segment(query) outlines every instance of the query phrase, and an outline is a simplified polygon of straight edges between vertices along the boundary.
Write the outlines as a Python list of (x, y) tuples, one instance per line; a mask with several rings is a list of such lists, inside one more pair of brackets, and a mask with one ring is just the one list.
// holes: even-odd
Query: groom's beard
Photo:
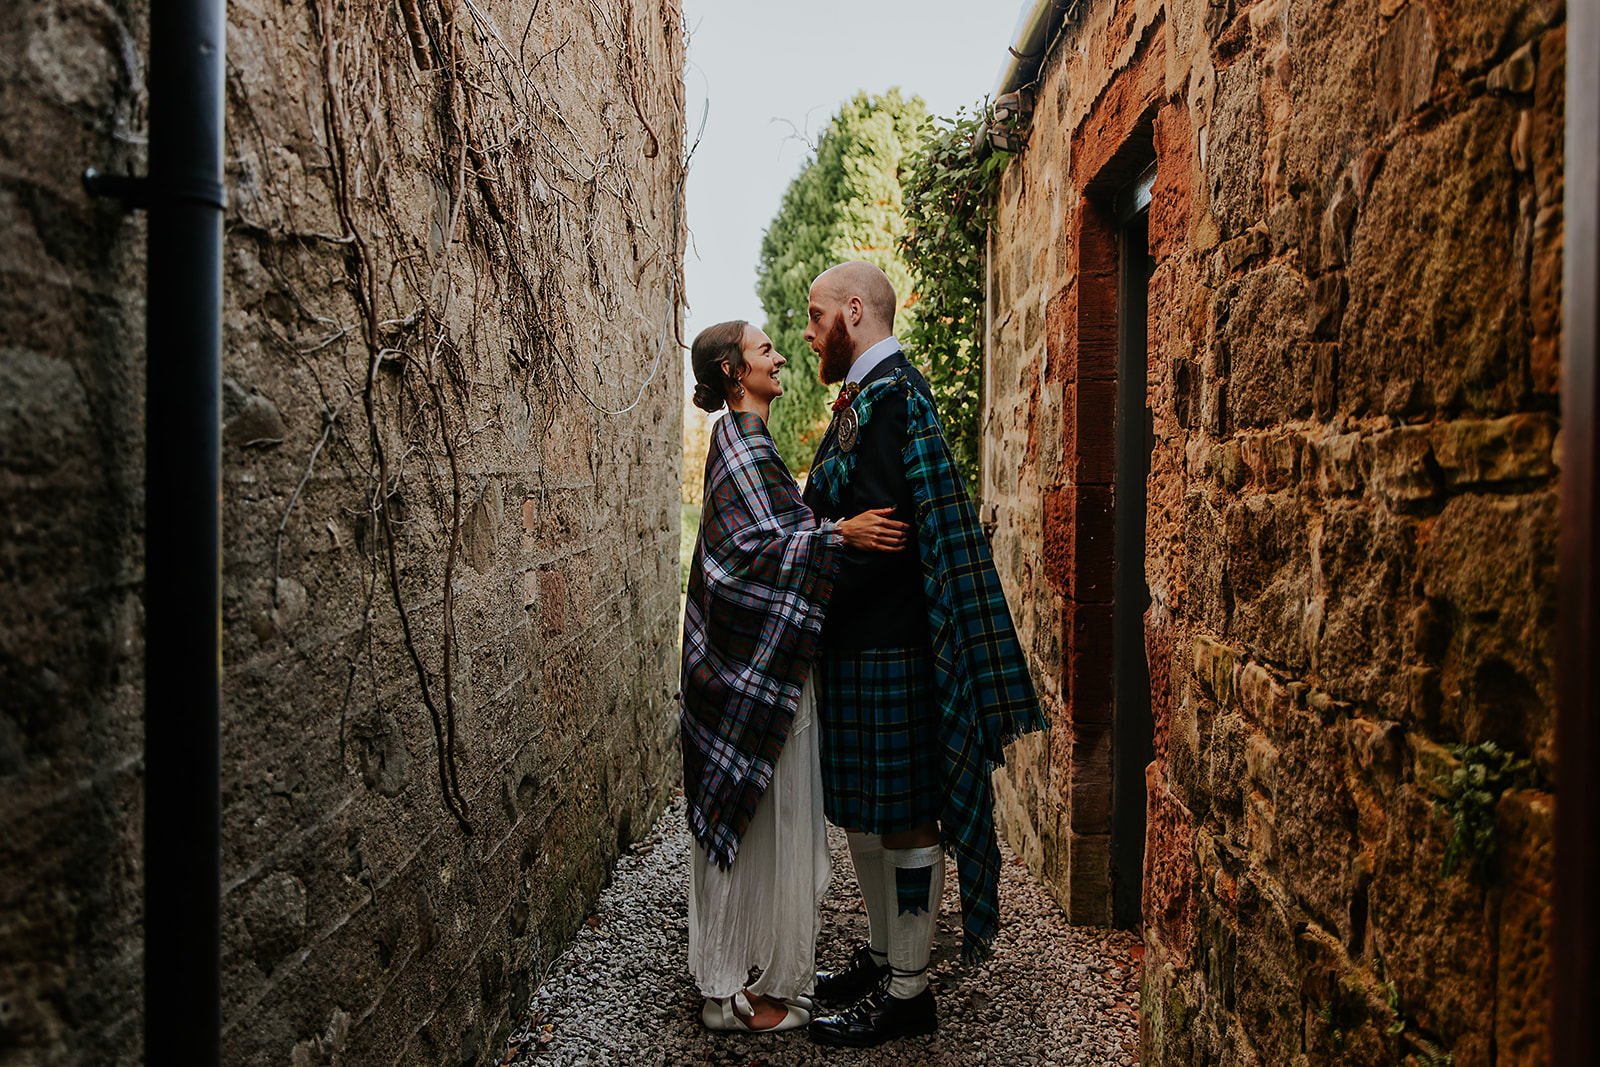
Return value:
[(819, 377), (824, 384), (835, 384), (844, 380), (855, 357), (852, 344), (842, 315), (835, 318), (833, 325), (821, 341), (819, 352)]

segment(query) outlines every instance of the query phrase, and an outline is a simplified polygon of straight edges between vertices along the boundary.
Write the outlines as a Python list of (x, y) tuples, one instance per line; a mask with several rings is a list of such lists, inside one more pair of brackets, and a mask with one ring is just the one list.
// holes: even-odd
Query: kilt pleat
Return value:
[(827, 649), (819, 652), (818, 663), (823, 682), (819, 692), (818, 713), (823, 724), (821, 758), (826, 815), (836, 825), (878, 834), (902, 832), (939, 818), (946, 791), (938, 729), (940, 711), (929, 649), (886, 648), (855, 651)]

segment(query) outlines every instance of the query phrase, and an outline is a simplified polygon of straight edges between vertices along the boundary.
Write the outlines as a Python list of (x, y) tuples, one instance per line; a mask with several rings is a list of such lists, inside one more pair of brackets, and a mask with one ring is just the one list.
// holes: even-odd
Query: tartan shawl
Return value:
[(704, 482), (703, 511), (688, 582), (680, 695), (680, 724), (689, 825), (696, 839), (722, 869), (733, 863), (742, 836), (772, 776), (795, 713), (806, 670), (816, 648), (825, 605), (831, 593), (843, 537), (833, 524), (818, 525), (758, 415), (734, 411), (719, 419), (712, 433)]
[[(971, 959), (987, 954), (998, 929), (998, 885), (1001, 862), (993, 816), (992, 771), (1004, 763), (1004, 747), (1016, 738), (1047, 726), (980, 522), (950, 451), (933, 405), (902, 371), (869, 384), (855, 402), (858, 418), (864, 426), (876, 401), (894, 391), (904, 392), (908, 406), (908, 433), (903, 455), (912, 492), (927, 603), (948, 790), (941, 814), (943, 836), (957, 863), (964, 919), (963, 957)], [(855, 456), (833, 449), (812, 469), (811, 481), (836, 502), (853, 471)]]

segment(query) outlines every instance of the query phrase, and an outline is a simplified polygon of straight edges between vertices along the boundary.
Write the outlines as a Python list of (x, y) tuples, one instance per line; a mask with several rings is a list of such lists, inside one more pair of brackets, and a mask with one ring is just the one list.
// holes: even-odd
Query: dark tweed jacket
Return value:
[[(903, 452), (907, 438), (907, 403), (898, 393), (879, 404), (861, 432), (853, 476), (838, 502), (831, 501), (809, 484), (803, 499), (819, 519), (843, 520), (872, 508), (894, 506), (893, 518), (914, 526), (906, 548), (894, 554), (843, 549), (830, 605), (825, 615), (821, 637), (822, 647), (854, 652), (871, 648), (927, 648), (929, 641), (922, 572), (917, 545), (914, 501), (906, 476)], [(862, 389), (901, 370), (916, 388), (932, 401), (926, 381), (900, 352), (880, 362), (861, 382)], [(813, 470), (837, 447), (837, 418), (830, 424), (813, 462)]]

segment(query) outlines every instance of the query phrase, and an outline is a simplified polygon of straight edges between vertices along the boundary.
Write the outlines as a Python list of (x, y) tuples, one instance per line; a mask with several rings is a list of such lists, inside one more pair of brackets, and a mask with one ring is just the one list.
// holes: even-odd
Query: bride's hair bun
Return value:
[(716, 412), (724, 406), (724, 397), (705, 384), (697, 382), (693, 394), (693, 400), (696, 406), (708, 412)]

